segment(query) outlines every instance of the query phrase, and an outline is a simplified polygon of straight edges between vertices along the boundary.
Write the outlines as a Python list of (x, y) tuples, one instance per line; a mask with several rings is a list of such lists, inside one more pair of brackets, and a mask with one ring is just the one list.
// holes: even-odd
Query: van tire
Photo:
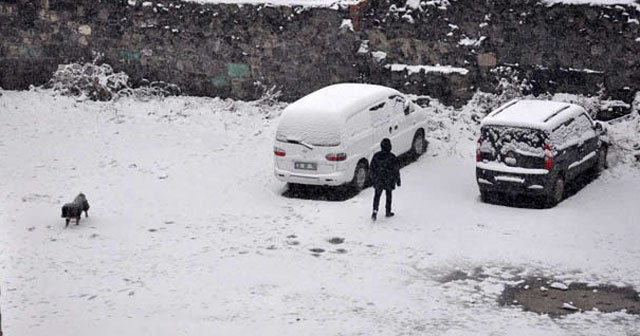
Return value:
[(552, 187), (547, 196), (547, 207), (554, 207), (564, 199), (565, 186), (565, 182), (563, 176), (557, 176), (553, 182)]
[(414, 136), (411, 147), (410, 152), (411, 156), (415, 159), (419, 158), (426, 150), (426, 141), (424, 137), (424, 133), (422, 130), (418, 130)]
[(350, 184), (351, 188), (356, 192), (359, 192), (365, 188), (366, 188), (369, 177), (368, 166), (365, 161), (359, 161), (354, 171), (354, 175), (352, 180)]

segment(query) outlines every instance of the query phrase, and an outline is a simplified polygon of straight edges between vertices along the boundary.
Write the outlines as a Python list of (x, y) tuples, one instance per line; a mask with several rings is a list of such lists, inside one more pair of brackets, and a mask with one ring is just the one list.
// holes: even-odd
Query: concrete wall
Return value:
[[(491, 1), (449, 0), (451, 5), (439, 8), (437, 0), (413, 9), (385, 0), (371, 0), (357, 7), (337, 9), (311, 9), (280, 7), (221, 5), (204, 5), (175, 1), (149, 1), (147, 5), (139, 0), (0, 0), (0, 86), (6, 89), (20, 89), (45, 83), (58, 64), (91, 61), (98, 55), (118, 71), (126, 71), (136, 82), (144, 78), (176, 83), (188, 94), (253, 99), (262, 93), (256, 81), (268, 86), (277, 85), (284, 93), (284, 99), (291, 100), (330, 83), (349, 81), (380, 83), (409, 92), (432, 95), (452, 104), (461, 104), (479, 88), (488, 91), (495, 87), (495, 78), (490, 69), (503, 65), (515, 66), (533, 85), (533, 92), (569, 92), (593, 94), (603, 85), (607, 93), (614, 98), (628, 100), (640, 87), (640, 31), (638, 21), (640, 13), (636, 7), (545, 6), (533, 1)], [(467, 69), (469, 73), (424, 73), (392, 72), (387, 66), (390, 62), (414, 65), (449, 65)], [(340, 27), (344, 19), (351, 19), (357, 31)], [(383, 61), (372, 56), (373, 51), (384, 51), (387, 56)], [(360, 49), (365, 41), (369, 49)]]

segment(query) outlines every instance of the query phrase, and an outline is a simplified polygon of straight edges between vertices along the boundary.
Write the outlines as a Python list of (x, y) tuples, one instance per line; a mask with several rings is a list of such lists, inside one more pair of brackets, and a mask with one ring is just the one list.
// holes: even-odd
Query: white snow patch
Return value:
[(351, 31), (355, 31), (354, 28), (353, 24), (351, 19), (343, 19), (340, 26), (340, 29), (345, 29), (345, 28), (350, 30)]
[(554, 282), (550, 284), (549, 287), (560, 290), (568, 290), (568, 286), (563, 283), (559, 282)]
[(635, 5), (637, 1), (633, 0), (544, 0), (542, 1), (550, 5), (557, 4), (580, 5), (602, 6), (605, 5)]
[(381, 62), (387, 57), (387, 53), (380, 51), (374, 51), (373, 53), (372, 51), (372, 56), (376, 62), (380, 63)]
[(413, 18), (410, 14), (406, 13), (408, 14), (401, 15), (403, 16), (401, 18), (412, 24), (415, 22)]
[(266, 5), (277, 6), (293, 6), (316, 7), (332, 8), (337, 9), (342, 6), (356, 5), (364, 0), (182, 0), (187, 1), (201, 3), (211, 3), (240, 4)]
[(427, 73), (432, 72), (446, 73), (448, 74), (453, 73), (457, 73), (462, 75), (466, 75), (469, 71), (467, 69), (458, 67), (437, 65), (433, 66), (425, 65), (417, 65), (395, 64), (389, 64), (385, 66), (385, 67), (390, 69), (395, 72), (407, 71), (409, 75), (417, 73), (423, 71)]
[(359, 54), (365, 54), (369, 53), (369, 40), (363, 40), (361, 43), (357, 52)]
[(476, 47), (481, 45), (481, 43), (487, 38), (484, 36), (479, 37), (481, 38), (476, 39), (472, 39), (468, 37), (466, 37), (462, 39), (458, 42), (459, 45), (468, 46), (472, 46)]

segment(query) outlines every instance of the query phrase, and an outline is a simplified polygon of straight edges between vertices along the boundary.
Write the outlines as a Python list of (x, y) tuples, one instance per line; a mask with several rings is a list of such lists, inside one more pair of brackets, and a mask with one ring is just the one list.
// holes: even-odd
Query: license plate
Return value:
[(294, 163), (294, 167), (295, 169), (306, 170), (317, 170), (317, 165), (316, 163), (300, 162), (296, 162)]

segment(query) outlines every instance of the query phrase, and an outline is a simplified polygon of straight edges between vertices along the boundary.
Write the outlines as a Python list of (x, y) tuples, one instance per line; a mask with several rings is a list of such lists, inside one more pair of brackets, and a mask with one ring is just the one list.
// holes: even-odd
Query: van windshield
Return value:
[(544, 131), (533, 129), (516, 127), (496, 126), (486, 126), (481, 128), (481, 136), (482, 142), (480, 146), (481, 159), (485, 161), (502, 163), (511, 166), (526, 168), (543, 168), (545, 155), (544, 146), (547, 137)]
[(290, 113), (282, 116), (280, 123), (276, 132), (276, 140), (278, 141), (299, 144), (306, 147), (311, 146), (340, 146), (343, 127), (343, 124), (336, 118), (322, 114), (300, 113)]

